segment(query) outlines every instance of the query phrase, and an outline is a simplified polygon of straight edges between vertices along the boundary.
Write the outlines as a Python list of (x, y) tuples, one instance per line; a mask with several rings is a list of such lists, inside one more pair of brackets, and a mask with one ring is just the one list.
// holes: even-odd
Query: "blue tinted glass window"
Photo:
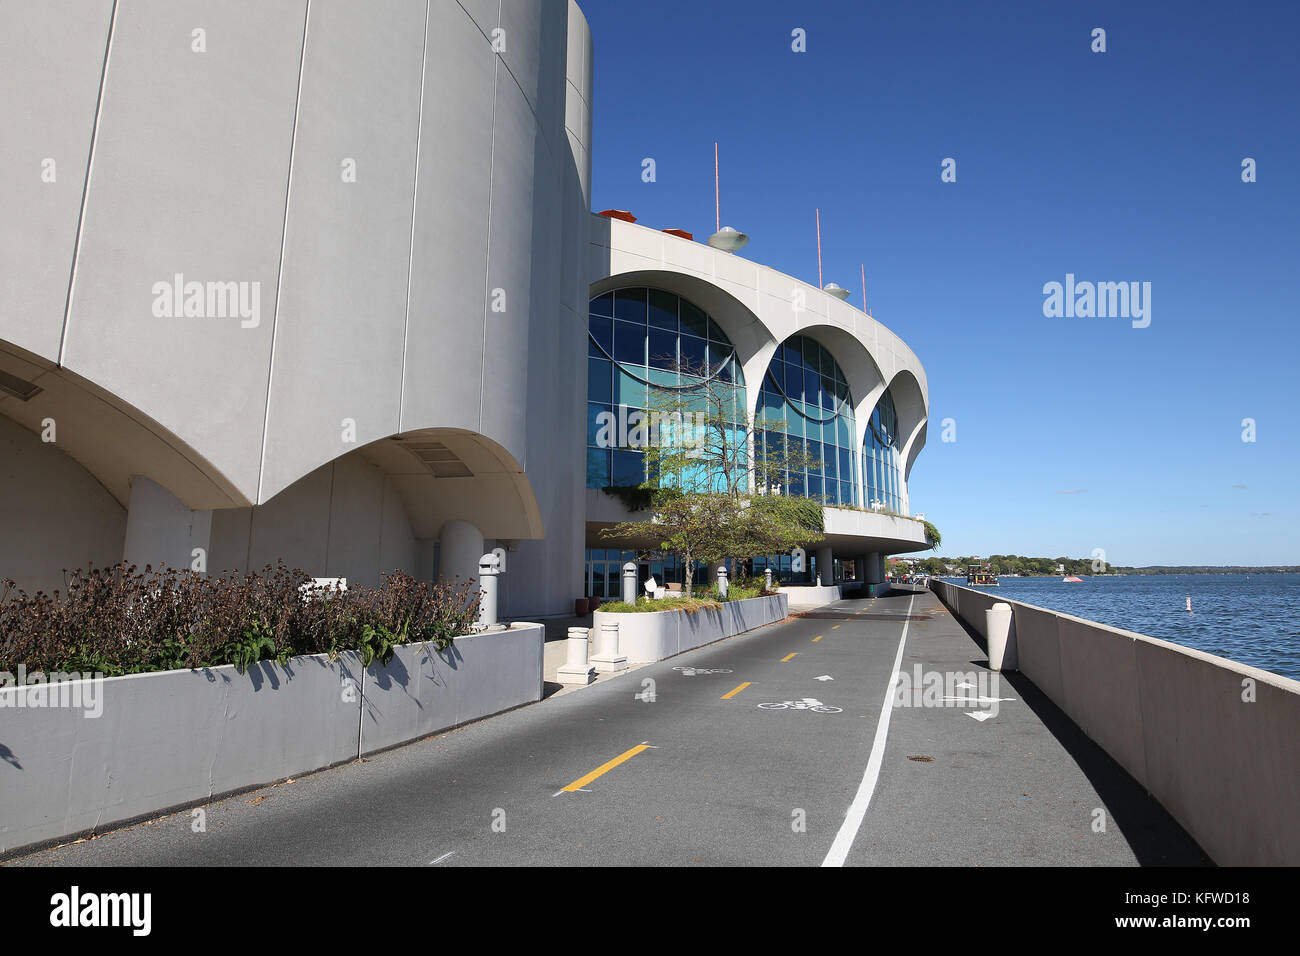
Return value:
[(592, 316), (589, 320), (589, 334), (604, 350), (608, 354), (613, 355), (613, 324), (611, 319), (599, 316)]
[(612, 364), (606, 360), (602, 359), (588, 358), (588, 400), (593, 401), (607, 403), (612, 400), (611, 372)]
[(678, 336), (676, 332), (652, 327), (649, 331), (649, 363), (652, 368), (666, 369), (675, 368), (677, 361), (676, 349)]
[(610, 469), (609, 462), (610, 452), (606, 450), (590, 448), (587, 451), (586, 487), (595, 488), (602, 488), (610, 485)]
[(587, 446), (610, 447), (616, 439), (617, 424), (611, 413), (609, 406), (592, 403), (588, 403), (587, 432)]
[(645, 325), (647, 317), (647, 289), (624, 289), (616, 291), (614, 306), (614, 317), (626, 321), (639, 323)]
[(612, 452), (612, 484), (619, 486), (634, 486), (642, 484), (645, 479), (644, 454), (638, 451), (616, 450)]
[(649, 317), (649, 324), (675, 333), (678, 329), (678, 297), (673, 294), (651, 289), (648, 295)]
[(644, 366), (646, 358), (646, 331), (645, 327), (622, 322), (614, 322), (614, 357), (618, 362)]

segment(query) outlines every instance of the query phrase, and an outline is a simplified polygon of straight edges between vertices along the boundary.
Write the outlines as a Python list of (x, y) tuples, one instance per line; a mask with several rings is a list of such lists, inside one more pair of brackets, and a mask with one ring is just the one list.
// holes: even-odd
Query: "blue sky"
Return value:
[[(702, 239), (714, 230), (713, 142), (720, 142), (722, 220), (754, 237), (743, 256), (816, 283), (815, 208), (821, 207), (824, 275), (861, 299), (859, 264), (865, 262), (871, 311), (914, 349), (928, 372), (931, 404), (928, 443), (911, 472), (911, 504), (941, 528), (944, 554), (1088, 555), (1099, 547), (1114, 564), (1299, 564), (1300, 366), (1300, 3), (840, 2), (580, 0), (595, 35), (594, 208), (630, 208), (646, 226), (686, 228)], [(1095, 282), (1151, 282), (1151, 325), (1137, 330), (1124, 318), (1046, 318), (1042, 286), (1069, 274)], [(941, 161), (956, 159), (957, 182), (940, 182)], [(1095, 27), (1106, 29), (1106, 53), (1090, 51)], [(1242, 183), (1243, 158), (1257, 162), (1257, 182)], [(956, 442), (942, 443), (939, 422), (956, 421)], [(807, 53), (790, 50), (795, 28), (806, 30)], [(645, 157), (655, 158), (657, 182), (641, 182)], [(1256, 420), (1256, 442), (1242, 442), (1244, 418)]]

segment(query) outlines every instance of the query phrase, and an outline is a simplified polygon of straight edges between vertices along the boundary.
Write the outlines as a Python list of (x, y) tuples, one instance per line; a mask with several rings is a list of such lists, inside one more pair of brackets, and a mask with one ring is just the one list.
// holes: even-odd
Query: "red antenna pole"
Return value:
[(818, 207), (816, 212), (817, 222), (817, 239), (819, 282), (819, 289), (823, 288), (822, 265), (822, 257), (820, 231), (820, 211)]
[(863, 311), (865, 312), (867, 308), (866, 299), (865, 270), (865, 264), (862, 264), (862, 283), (863, 305)]
[(715, 232), (720, 232), (720, 203), (719, 180), (718, 144), (715, 140)]

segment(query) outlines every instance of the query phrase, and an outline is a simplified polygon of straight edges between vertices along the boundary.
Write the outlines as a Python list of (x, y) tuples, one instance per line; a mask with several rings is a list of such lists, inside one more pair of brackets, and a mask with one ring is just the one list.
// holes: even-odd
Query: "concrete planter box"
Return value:
[(1176, 644), (944, 582), (932, 581), (932, 589), (957, 616), (983, 634), (983, 609), (998, 600), (1011, 605), (1021, 672), (1158, 800), (1219, 865), (1300, 865), (1300, 682)]
[(5, 706), (0, 709), (0, 853), (83, 834), (356, 759), (359, 755), (405, 742), (541, 698), (544, 628), (536, 624), (519, 624), (506, 631), (460, 637), (441, 655), (422, 644), (402, 646), (389, 665), (372, 665), (363, 676), (359, 655), (348, 651), (331, 662), (325, 654), (292, 658), (285, 666), (263, 661), (241, 674), (232, 666), (104, 678), (100, 687), (102, 715), (91, 719), (81, 709), (16, 707), (17, 694), (31, 694), (31, 688), (0, 688)]
[(797, 609), (823, 606), (843, 599), (842, 586), (791, 585), (782, 588), (782, 592), (787, 596), (790, 608)]
[(630, 664), (658, 661), (715, 641), (782, 620), (788, 615), (788, 600), (785, 592), (776, 595), (723, 603), (718, 609), (703, 608), (691, 614), (682, 609), (657, 612), (624, 613), (594, 612), (593, 630), (598, 636), (602, 623), (616, 622), (619, 626), (619, 653), (626, 656)]

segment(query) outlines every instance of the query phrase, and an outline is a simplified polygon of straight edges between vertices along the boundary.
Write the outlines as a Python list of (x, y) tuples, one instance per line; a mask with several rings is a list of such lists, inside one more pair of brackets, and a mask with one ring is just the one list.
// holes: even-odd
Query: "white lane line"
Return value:
[(852, 846), (863, 820), (880, 773), (894, 699), (895, 677), (900, 671), (914, 597), (914, 593), (910, 599), (893, 667), (890, 674), (870, 756), (862, 781), (831, 847), (821, 865), (825, 867), (832, 866), (842, 866)]
[(454, 855), (455, 851), (450, 851), (442, 856), (432, 861), (431, 861), (430, 865), (435, 865), (447, 859), (451, 856)]

